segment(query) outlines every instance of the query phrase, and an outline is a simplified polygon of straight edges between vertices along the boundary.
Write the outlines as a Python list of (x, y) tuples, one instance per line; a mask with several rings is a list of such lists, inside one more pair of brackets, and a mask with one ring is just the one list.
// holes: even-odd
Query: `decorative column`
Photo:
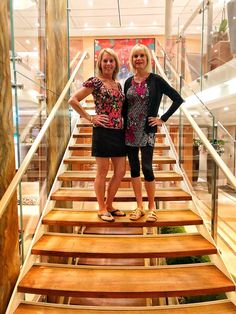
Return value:
[[(0, 199), (2, 197), (13, 178), (16, 170), (15, 167), (14, 142), (12, 103), (11, 78), (10, 71), (9, 46), (9, 34), (8, 25), (9, 7), (8, 9), (9, 0), (1, 0), (0, 3), (0, 84)], [(20, 262), (19, 253), (18, 226), (17, 199), (15, 194), (10, 202), (3, 215), (0, 219), (0, 250), (1, 254), (0, 263), (0, 313), (4, 314), (12, 292), (19, 273)]]
[[(46, 75), (47, 97), (47, 112), (49, 114), (66, 84), (68, 80), (68, 54), (67, 21), (67, 0), (46, 0)], [(48, 169), (48, 180), (47, 191), (49, 192), (61, 161), (70, 136), (69, 113), (67, 99), (64, 102), (61, 106), (57, 116), (55, 118), (48, 132), (48, 153), (47, 157)]]
[(168, 55), (170, 53), (172, 45), (172, 14), (173, 0), (165, 0), (165, 49)]

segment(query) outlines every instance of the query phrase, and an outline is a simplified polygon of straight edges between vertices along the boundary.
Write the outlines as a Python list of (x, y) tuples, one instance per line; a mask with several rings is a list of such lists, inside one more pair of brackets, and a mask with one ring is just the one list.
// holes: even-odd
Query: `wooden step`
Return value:
[(236, 306), (228, 300), (220, 300), (222, 301), (217, 301), (197, 303), (188, 304), (184, 305), (168, 306), (160, 306), (128, 308), (120, 307), (107, 308), (103, 307), (101, 309), (96, 307), (84, 307), (64, 305), (27, 302), (22, 302), (18, 307), (14, 314), (191, 314), (236, 314)]
[(92, 123), (88, 122), (80, 122), (75, 125), (79, 128), (82, 127), (84, 127), (82, 128), (87, 127), (92, 129)]
[[(65, 171), (65, 172), (59, 175), (58, 178), (59, 181), (94, 181), (96, 176), (96, 172), (94, 171)], [(183, 177), (179, 174), (173, 171), (156, 171), (154, 172), (155, 180), (158, 181), (182, 181)], [(128, 171), (122, 180), (122, 181), (126, 181), (126, 182), (131, 180), (130, 174)], [(110, 171), (109, 171), (107, 175), (106, 180), (110, 180), (114, 172)], [(143, 176), (141, 180), (144, 180)]]
[[(69, 146), (69, 150), (78, 151), (82, 150), (85, 151), (90, 151), (91, 149), (91, 143), (89, 144), (77, 144), (71, 145)], [(156, 143), (154, 147), (154, 150), (169, 150), (170, 148), (170, 146), (165, 144), (160, 143)]]
[[(87, 132), (89, 133), (79, 132), (81, 133), (75, 133), (72, 135), (74, 139), (75, 138), (92, 138), (92, 133), (90, 132), (91, 133)], [(162, 133), (158, 133), (157, 135), (156, 133), (156, 140), (158, 139), (162, 139), (166, 137), (166, 135)]]
[[(197, 225), (201, 225), (203, 222), (201, 218), (196, 214), (190, 210), (186, 209), (180, 210), (182, 209), (175, 210), (168, 209), (164, 210), (158, 210), (158, 220), (154, 223), (146, 222), (146, 216), (141, 217), (138, 221), (133, 221), (129, 220), (128, 213), (126, 217), (120, 217), (113, 222), (111, 227), (142, 227), (155, 226), (159, 227), (164, 226), (174, 226)], [(75, 226), (102, 227), (107, 227), (110, 223), (103, 221), (97, 217), (97, 211), (82, 211), (70, 209), (52, 209), (48, 214), (43, 217), (43, 224), (52, 225)]]
[[(61, 188), (51, 194), (51, 200), (72, 201), (97, 201), (96, 195), (94, 190), (90, 190), (73, 188)], [(190, 200), (192, 199), (191, 195), (184, 191), (180, 189), (156, 189), (155, 194), (155, 201), (177, 201)], [(125, 202), (133, 202), (136, 200), (132, 189), (119, 189), (115, 196), (114, 201), (120, 202), (124, 201)], [(145, 190), (143, 193), (143, 202), (148, 200)]]
[(199, 264), (151, 267), (131, 267), (127, 268), (115, 267), (110, 267), (72, 266), (57, 264), (36, 264), (29, 270), (20, 282), (18, 286), (18, 292), (37, 294), (73, 296), (78, 297), (98, 297), (121, 298), (167, 297), (212, 294), (224, 292), (234, 291), (235, 287), (231, 280), (227, 277), (214, 265), (208, 263), (206, 264)]
[(60, 234), (46, 233), (34, 245), (32, 249), (33, 254), (50, 256), (82, 257), (103, 258), (140, 258), (163, 257), (185, 256), (189, 256), (215, 254), (217, 253), (215, 246), (199, 234), (175, 234), (169, 235), (147, 236), (89, 236), (69, 234)]
[[(64, 161), (65, 164), (95, 164), (95, 159), (94, 157), (86, 156), (81, 156), (79, 157), (75, 157), (65, 158)], [(154, 156), (153, 159), (153, 164), (176, 164), (176, 160), (172, 158), (168, 157), (158, 156)], [(128, 161), (127, 162), (128, 164)]]

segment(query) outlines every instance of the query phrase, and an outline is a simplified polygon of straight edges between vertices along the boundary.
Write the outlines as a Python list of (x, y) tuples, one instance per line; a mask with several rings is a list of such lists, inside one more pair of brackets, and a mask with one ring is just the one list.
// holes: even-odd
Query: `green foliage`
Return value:
[[(210, 260), (209, 256), (186, 256), (184, 257), (178, 257), (166, 258), (166, 261), (167, 265), (187, 264), (196, 263), (205, 263), (210, 262)], [(226, 299), (226, 295), (224, 293), (220, 293), (222, 294), (208, 295), (191, 296), (181, 297), (179, 298), (179, 302), (183, 304), (199, 302), (204, 302), (216, 300)], [(181, 226), (169, 226), (165, 227), (161, 227), (160, 232), (161, 230), (161, 234), (186, 233), (185, 232), (185, 228)]]
[(202, 144), (201, 140), (199, 139), (194, 138), (193, 141), (193, 146), (196, 147), (200, 147)]
[(228, 25), (228, 23), (227, 19), (222, 19), (222, 20), (219, 26), (219, 32), (225, 33), (227, 29)]
[(207, 256), (186, 256), (182, 257), (178, 257), (170, 258), (166, 258), (166, 261), (167, 265), (187, 264), (196, 263), (205, 263), (210, 262), (210, 258)]
[(165, 227), (161, 227), (161, 229), (160, 233), (163, 234), (181, 233), (186, 233), (185, 228), (182, 226), (163, 226)]
[(203, 302), (219, 300), (225, 299), (227, 298), (225, 294), (223, 293), (214, 295), (209, 295), (191, 296), (181, 297), (180, 299), (180, 303), (183, 304), (192, 303)]

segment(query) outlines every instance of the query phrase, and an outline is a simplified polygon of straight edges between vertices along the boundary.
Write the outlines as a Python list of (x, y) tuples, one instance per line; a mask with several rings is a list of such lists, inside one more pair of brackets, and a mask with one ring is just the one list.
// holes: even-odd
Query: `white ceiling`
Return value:
[[(117, 36), (138, 35), (140, 36), (165, 34), (165, 6), (166, 0), (72, 0), (68, 0), (69, 6), (69, 11), (70, 36)], [(17, 3), (26, 3), (28, 7), (27, 9), (14, 9), (14, 29), (16, 41), (16, 50), (21, 51), (32, 51), (37, 44), (37, 40), (39, 32), (44, 33), (44, 17), (39, 18), (37, 0), (14, 0), (17, 8)], [(203, 0), (173, 0), (172, 15), (172, 33), (177, 34)], [(202, 15), (198, 14), (189, 27), (186, 32), (190, 34), (200, 33)], [(222, 6), (223, 0), (215, 0), (214, 11), (214, 18), (215, 22), (221, 18)], [(27, 44), (24, 38), (29, 38), (31, 43)]]

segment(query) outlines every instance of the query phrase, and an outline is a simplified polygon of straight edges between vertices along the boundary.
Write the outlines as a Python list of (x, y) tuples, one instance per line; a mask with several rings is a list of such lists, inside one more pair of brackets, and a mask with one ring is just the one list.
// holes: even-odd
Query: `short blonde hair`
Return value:
[(102, 76), (103, 75), (101, 65), (102, 59), (104, 54), (107, 53), (112, 56), (115, 60), (116, 64), (116, 66), (113, 73), (112, 77), (114, 80), (116, 79), (119, 72), (119, 61), (117, 55), (113, 49), (109, 48), (105, 48), (101, 50), (99, 54), (96, 66), (96, 69), (98, 76)]
[(146, 56), (147, 60), (147, 64), (144, 70), (148, 72), (151, 72), (152, 70), (151, 59), (151, 55), (149, 50), (145, 45), (141, 44), (136, 44), (131, 50), (129, 59), (130, 69), (133, 72), (135, 72), (135, 70), (133, 62), (133, 57), (137, 50), (143, 50)]

